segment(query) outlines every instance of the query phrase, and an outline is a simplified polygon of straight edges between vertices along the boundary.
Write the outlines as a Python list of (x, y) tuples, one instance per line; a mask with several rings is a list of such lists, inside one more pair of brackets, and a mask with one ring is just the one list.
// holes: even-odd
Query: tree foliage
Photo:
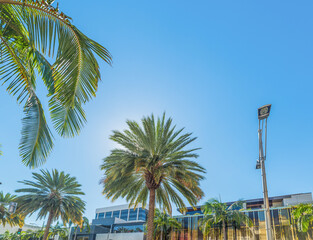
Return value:
[[(0, 240), (42, 240), (44, 233), (44, 229), (39, 229), (37, 230), (30, 230), (18, 232), (12, 232), (6, 231), (4, 234), (0, 235)], [(68, 229), (61, 225), (62, 224), (57, 223), (55, 226), (51, 227), (48, 234), (50, 238), (54, 238), (55, 236), (59, 236), (59, 238), (57, 239), (63, 240), (67, 240), (68, 238)]]
[(16, 192), (25, 194), (18, 197), (17, 200), (19, 207), (19, 211), (25, 215), (31, 215), (38, 211), (37, 219), (48, 218), (45, 231), (44, 240), (48, 235), (51, 223), (59, 219), (65, 224), (70, 220), (75, 223), (80, 223), (82, 220), (82, 215), (85, 209), (85, 202), (81, 200), (80, 196), (85, 194), (81, 190), (81, 185), (77, 182), (76, 178), (57, 170), (52, 170), (52, 172), (45, 170), (41, 170), (40, 173), (33, 173), (33, 177), (34, 181), (26, 180), (19, 182), (25, 185), (25, 188), (18, 189)]
[(204, 235), (204, 236), (208, 236), (212, 228), (217, 226), (223, 229), (223, 239), (227, 239), (227, 233), (226, 229), (228, 225), (232, 226), (236, 228), (240, 228), (241, 224), (251, 227), (252, 223), (251, 219), (243, 212), (242, 213), (243, 207), (243, 201), (239, 201), (235, 202), (229, 206), (225, 203), (223, 203), (218, 200), (213, 198), (207, 201), (202, 208), (204, 216), (203, 218), (199, 220), (199, 225)]
[(47, 123), (42, 104), (37, 95), (36, 91), (37, 79), (42, 78), (48, 92), (50, 113), (54, 128), (61, 137), (72, 137), (78, 134), (87, 120), (82, 106), (96, 95), (100, 75), (99, 66), (96, 56), (111, 65), (111, 56), (105, 48), (79, 31), (71, 22), (69, 17), (62, 12), (45, 1), (21, 0), (0, 0), (0, 83), (6, 86), (6, 91), (16, 97), (18, 102), (24, 105), (24, 112), (25, 116), (22, 121), (22, 136), (19, 148), (23, 163), (30, 167), (37, 167), (45, 162), (53, 147), (53, 136)]
[(176, 219), (171, 217), (165, 211), (161, 211), (158, 209), (155, 210), (154, 224), (155, 228), (154, 233), (154, 239), (157, 240), (166, 240), (170, 239), (170, 235), (173, 231), (177, 231), (181, 229), (182, 227), (181, 223)]
[(300, 204), (296, 206), (295, 207), (292, 211), (292, 215), (295, 220), (297, 224), (298, 230), (301, 232), (307, 232), (311, 226), (312, 229), (311, 223), (312, 225), (313, 221), (313, 208), (312, 204)]
[(10, 213), (8, 209), (10, 203), (15, 202), (17, 198), (15, 195), (12, 195), (9, 193), (4, 194), (1, 190), (0, 195), (0, 221), (1, 225), (5, 226), (7, 224), (11, 226), (20, 226), (20, 227), (24, 225), (24, 216), (20, 214), (16, 213)]

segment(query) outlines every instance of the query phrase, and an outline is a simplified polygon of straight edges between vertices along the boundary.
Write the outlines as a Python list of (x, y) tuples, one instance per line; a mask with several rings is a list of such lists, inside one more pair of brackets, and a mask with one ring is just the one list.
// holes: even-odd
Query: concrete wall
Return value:
[(312, 193), (307, 193), (305, 194), (300, 194), (292, 195), (291, 198), (287, 198), (283, 199), (283, 205), (286, 206), (292, 205), (296, 205), (300, 203), (312, 203)]
[[(14, 226), (12, 227), (8, 224), (6, 224), (5, 227), (2, 225), (0, 225), (0, 234), (2, 234), (7, 231), (11, 232), (9, 233), (13, 233), (17, 232), (20, 227), (18, 226)], [(31, 230), (36, 231), (41, 229), (41, 227), (36, 226), (27, 224), (23, 224), (25, 225), (21, 228), (23, 232), (24, 231)]]
[(140, 232), (135, 232), (137, 233), (119, 233), (101, 234), (97, 234), (96, 236), (96, 240), (143, 240), (144, 238), (144, 233)]

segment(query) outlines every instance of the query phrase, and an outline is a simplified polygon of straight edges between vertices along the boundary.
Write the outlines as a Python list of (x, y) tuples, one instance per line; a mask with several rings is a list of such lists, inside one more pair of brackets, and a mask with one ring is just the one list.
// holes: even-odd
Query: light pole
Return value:
[[(271, 107), (271, 104), (267, 105), (265, 105), (259, 108), (258, 111), (259, 127), (258, 131), (259, 145), (259, 159), (257, 160), (256, 169), (261, 169), (262, 173), (263, 192), (264, 198), (265, 212), (264, 210), (265, 216), (265, 224), (266, 230), (267, 240), (272, 240), (271, 221), (269, 205), (269, 204), (266, 175), (265, 166), (266, 155), (267, 133), (267, 119), (269, 115)], [(263, 128), (265, 133), (264, 140), (264, 144), (265, 148), (263, 151), (263, 136), (262, 138)]]

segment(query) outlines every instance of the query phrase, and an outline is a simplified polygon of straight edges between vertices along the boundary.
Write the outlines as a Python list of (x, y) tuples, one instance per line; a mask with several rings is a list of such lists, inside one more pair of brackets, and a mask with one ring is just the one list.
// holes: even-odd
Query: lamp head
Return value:
[(265, 105), (259, 108), (258, 109), (258, 119), (261, 120), (265, 119), (269, 116), (271, 107), (271, 104), (267, 104), (269, 105)]
[(11, 202), (9, 205), (8, 212), (11, 213), (15, 213), (17, 207), (17, 203), (15, 202)]
[(261, 169), (261, 163), (258, 159), (257, 161), (256, 165), (256, 169)]

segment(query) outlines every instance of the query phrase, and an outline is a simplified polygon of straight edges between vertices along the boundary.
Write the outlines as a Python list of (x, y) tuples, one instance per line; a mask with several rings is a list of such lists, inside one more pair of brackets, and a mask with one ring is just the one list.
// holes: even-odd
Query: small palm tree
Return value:
[(249, 228), (252, 232), (254, 235), (253, 228), (252, 230), (253, 223), (249, 216), (242, 212), (243, 208), (243, 203), (245, 203), (241, 201), (237, 201), (229, 207), (230, 209), (228, 210), (232, 212), (230, 212), (228, 222), (233, 226), (234, 232), (234, 240), (237, 240), (237, 230), (241, 229), (242, 225), (243, 225)]
[(300, 204), (296, 206), (295, 207), (292, 211), (292, 215), (295, 220), (297, 224), (298, 230), (301, 232), (307, 232), (310, 226), (313, 222), (313, 205), (311, 204)]
[(205, 237), (206, 235), (207, 237), (213, 226), (221, 226), (223, 233), (223, 239), (226, 240), (227, 238), (227, 224), (229, 223), (234, 225), (238, 228), (242, 224), (249, 225), (247, 226), (252, 226), (252, 221), (245, 213), (241, 211), (243, 208), (243, 201), (238, 201), (229, 206), (225, 203), (223, 203), (216, 199), (211, 199), (205, 203), (202, 209), (204, 216), (203, 218), (199, 220), (199, 225)]
[(56, 236), (59, 236), (59, 240), (60, 239), (66, 240), (68, 237), (68, 229), (57, 222), (56, 225), (50, 228), (50, 233), (49, 231), (48, 237), (51, 238), (55, 239)]
[[(18, 102), (24, 105), (24, 112), (25, 116), (22, 121), (22, 136), (19, 149), (23, 164), (30, 167), (37, 167), (45, 162), (53, 147), (53, 136), (47, 123), (43, 108), (36, 91), (37, 79), (42, 79), (48, 91), (49, 103), (49, 109), (54, 127), (61, 137), (71, 137), (77, 135), (87, 120), (82, 106), (96, 95), (100, 75), (99, 64), (96, 55), (110, 65), (111, 57), (108, 51), (102, 46), (85, 35), (72, 24), (69, 17), (51, 5), (49, 0), (0, 0), (0, 78), (1, 84), (6, 86), (8, 93), (16, 97)], [(54, 60), (50, 63), (47, 58)]]
[(12, 240), (12, 235), (8, 230), (3, 233), (5, 234), (0, 235), (0, 240)]
[(20, 233), (20, 239), (23, 240), (35, 239), (35, 234), (37, 233), (31, 230), (26, 230), (28, 231), (24, 231)]
[(44, 229), (41, 229), (34, 232), (34, 239), (39, 240), (41, 240), (43, 238), (45, 231)]
[(75, 229), (75, 231), (74, 240), (78, 239), (77, 238), (77, 236), (78, 228), (81, 233), (83, 231), (90, 232), (90, 226), (89, 221), (87, 217), (83, 217), (81, 221), (77, 224), (76, 225), (74, 229)]
[(24, 223), (24, 218), (21, 214), (15, 213), (10, 213), (8, 209), (8, 207), (11, 202), (15, 202), (17, 200), (15, 195), (11, 195), (10, 193), (4, 194), (1, 190), (0, 195), (0, 221), (1, 225), (6, 226), (4, 225), (8, 224), (11, 226), (18, 226), (22, 227)]
[(104, 172), (103, 187), (104, 185), (103, 193), (108, 198), (115, 200), (120, 197), (125, 197), (130, 204), (136, 207), (140, 202), (145, 206), (149, 197), (149, 210), (147, 222), (147, 240), (153, 240), (154, 224), (154, 218), (155, 202), (170, 213), (172, 212), (171, 201), (180, 208), (185, 208), (185, 204), (182, 198), (183, 197), (188, 201), (190, 205), (195, 205), (204, 194), (199, 185), (205, 171), (197, 162), (190, 160), (199, 156), (194, 152), (199, 148), (186, 149), (196, 138), (191, 137), (191, 133), (182, 134), (183, 129), (176, 130), (176, 126), (172, 126), (172, 118), (165, 120), (165, 113), (162, 117), (155, 120), (154, 116), (142, 118), (142, 127), (136, 121), (126, 121), (129, 129), (122, 132), (114, 131), (110, 139), (121, 145), (122, 149), (116, 149), (112, 150), (110, 156), (105, 158), (101, 167)]
[(163, 212), (158, 209), (155, 210), (154, 224), (155, 228), (154, 233), (154, 239), (157, 240), (166, 240), (170, 238), (170, 235), (172, 231), (180, 230), (182, 228), (181, 223), (179, 223), (177, 219), (170, 217), (164, 210)]
[(19, 182), (25, 185), (25, 187), (15, 191), (19, 193), (24, 193), (24, 195), (18, 197), (17, 199), (19, 206), (19, 211), (26, 215), (31, 215), (35, 212), (38, 211), (37, 219), (41, 219), (48, 216), (48, 218), (43, 239), (46, 240), (48, 236), (51, 224), (56, 220), (60, 218), (65, 224), (70, 220), (76, 223), (81, 222), (82, 214), (85, 209), (85, 204), (79, 196), (84, 194), (81, 190), (81, 185), (77, 182), (76, 178), (57, 170), (52, 170), (52, 172), (45, 170), (40, 170), (41, 174), (37, 173), (33, 173), (33, 181), (26, 180)]

